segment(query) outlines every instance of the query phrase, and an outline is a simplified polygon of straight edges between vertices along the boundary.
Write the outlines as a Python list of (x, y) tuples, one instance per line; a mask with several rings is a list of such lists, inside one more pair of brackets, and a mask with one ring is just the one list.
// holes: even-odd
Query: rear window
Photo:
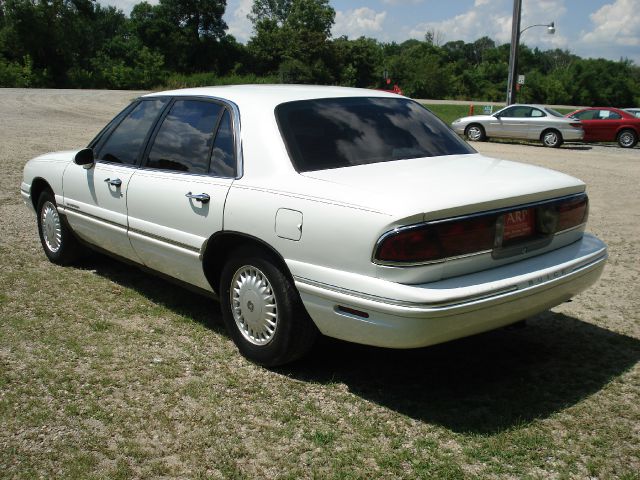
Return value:
[(363, 97), (298, 101), (281, 104), (275, 110), (280, 130), (295, 168), (300, 172), (337, 168), (406, 159), (437, 156), (476, 153), (473, 149), (464, 142), (433, 114), (416, 102), (400, 98), (373, 98)]

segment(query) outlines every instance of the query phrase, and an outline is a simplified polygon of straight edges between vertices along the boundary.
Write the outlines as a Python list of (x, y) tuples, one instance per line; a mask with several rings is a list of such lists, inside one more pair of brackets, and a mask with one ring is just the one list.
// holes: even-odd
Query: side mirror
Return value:
[(78, 165), (84, 166), (89, 169), (95, 162), (94, 153), (91, 148), (84, 148), (76, 153), (74, 159), (74, 163)]

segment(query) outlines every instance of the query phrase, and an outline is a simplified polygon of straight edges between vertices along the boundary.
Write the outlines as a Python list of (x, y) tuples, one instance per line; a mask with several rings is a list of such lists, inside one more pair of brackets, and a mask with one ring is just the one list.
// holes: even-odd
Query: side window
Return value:
[(147, 159), (146, 167), (194, 173), (205, 174), (209, 172), (209, 161), (213, 138), (214, 130), (223, 107), (216, 103), (194, 100), (176, 100), (159, 129)]
[(515, 107), (511, 107), (506, 109), (501, 112), (500, 113), (500, 117), (505, 117), (509, 118), (514, 117), (515, 109)]
[(516, 118), (522, 118), (530, 116), (531, 108), (523, 106), (515, 106), (503, 111), (501, 114), (501, 117)]
[(514, 110), (514, 117), (521, 118), (530, 117), (531, 115), (531, 108), (529, 107), (524, 107), (520, 106), (522, 107), (516, 107)]
[(135, 165), (148, 132), (155, 120), (167, 101), (166, 99), (159, 99), (155, 100), (143, 100), (131, 111), (113, 131), (95, 157), (99, 160), (127, 165)]
[(623, 117), (621, 115), (616, 112), (609, 110), (600, 110), (600, 119), (611, 120), (615, 120), (620, 119)]
[(546, 116), (541, 110), (534, 108), (531, 111), (531, 117), (542, 117)]
[(229, 112), (225, 110), (219, 126), (212, 151), (210, 168), (209, 172), (214, 176), (227, 177), (235, 177), (236, 173), (236, 168), (234, 150), (234, 144), (233, 131)]

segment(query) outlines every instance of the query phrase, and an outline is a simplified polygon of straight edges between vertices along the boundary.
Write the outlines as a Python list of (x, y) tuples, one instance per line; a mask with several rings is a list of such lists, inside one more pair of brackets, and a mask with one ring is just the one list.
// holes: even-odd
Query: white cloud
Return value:
[(352, 10), (336, 12), (335, 21), (332, 31), (334, 37), (345, 35), (351, 38), (356, 38), (363, 36), (372, 35), (373, 33), (382, 31), (384, 21), (387, 15), (387, 11), (378, 12), (367, 7), (363, 7)]
[(501, 42), (509, 41), (510, 35), (511, 16), (502, 13), (486, 12), (473, 8), (473, 9), (449, 19), (437, 22), (426, 22), (418, 24), (408, 30), (408, 35), (412, 38), (423, 39), (426, 31), (433, 31), (441, 33), (445, 36), (447, 40), (459, 40), (472, 41), (484, 36), (487, 36)]
[[(424, 0), (382, 0), (382, 3), (395, 6), (398, 5), (407, 5), (405, 4), (414, 5), (419, 4), (424, 2)], [(484, 0), (487, 1), (489, 0)]]
[[(436, 22), (424, 22), (407, 29), (408, 35), (413, 38), (422, 39), (427, 31), (431, 30), (442, 33), (449, 40), (456, 40), (473, 41), (484, 36), (491, 38), (500, 43), (509, 43), (511, 38), (512, 20), (512, 0), (475, 0), (474, 5), (467, 11), (452, 18)], [(523, 30), (527, 25), (544, 24), (558, 20), (566, 14), (565, 0), (540, 0), (536, 2), (523, 2), (523, 9), (521, 19), (521, 23)], [(522, 40), (527, 44), (550, 48), (564, 48), (568, 43), (568, 39), (564, 36), (557, 34), (549, 36), (544, 28), (533, 28), (526, 32)]]
[[(640, 0), (616, 0), (614, 3), (604, 6), (590, 15), (591, 20), (594, 24), (594, 29), (587, 33), (583, 34), (582, 40), (596, 45), (606, 42), (625, 47), (634, 46), (640, 46), (640, 14)], [(630, 13), (635, 11), (635, 15)]]
[(640, 62), (640, 0), (616, 0), (612, 3), (605, 5), (589, 16), (595, 28), (587, 33), (583, 32), (582, 41), (588, 45), (592, 56), (602, 55), (610, 58), (618, 52), (618, 56), (626, 56)]
[[(113, 6), (121, 10), (126, 14), (129, 15), (131, 11), (134, 6), (143, 0), (97, 0), (103, 6)], [(159, 3), (159, 0), (145, 0), (150, 4), (154, 5)]]
[(251, 21), (246, 17), (251, 11), (253, 0), (237, 0), (229, 2), (224, 17), (223, 17), (228, 26), (228, 33), (234, 36), (238, 41), (243, 42), (248, 41), (252, 34), (253, 28)]

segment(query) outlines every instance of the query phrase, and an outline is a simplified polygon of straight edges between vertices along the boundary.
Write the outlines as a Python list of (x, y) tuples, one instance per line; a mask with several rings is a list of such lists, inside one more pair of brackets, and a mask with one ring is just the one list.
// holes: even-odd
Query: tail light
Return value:
[(493, 246), (496, 225), (495, 217), (479, 217), (428, 224), (393, 232), (382, 238), (376, 253), (376, 259), (385, 262), (416, 263), (427, 262), (482, 251), (490, 251)]
[(571, 126), (575, 128), (583, 128), (583, 125), (579, 122), (575, 123), (570, 123), (570, 127)]
[(570, 229), (585, 223), (588, 218), (588, 197), (585, 195), (560, 203), (556, 206), (556, 210), (558, 213), (558, 223), (556, 232), (559, 232)]
[[(524, 243), (542, 238), (549, 238), (554, 234), (585, 224), (588, 216), (588, 199), (586, 193), (562, 199), (482, 213), (475, 215), (441, 220), (399, 228), (383, 235), (378, 242), (373, 257), (374, 263), (413, 265), (441, 261), (448, 258), (465, 256), (488, 252), (505, 244)], [(523, 234), (510, 234), (505, 228), (505, 219), (509, 214), (525, 212), (531, 211), (532, 218), (536, 218), (535, 228), (523, 230)], [(516, 225), (515, 233), (523, 226)]]

